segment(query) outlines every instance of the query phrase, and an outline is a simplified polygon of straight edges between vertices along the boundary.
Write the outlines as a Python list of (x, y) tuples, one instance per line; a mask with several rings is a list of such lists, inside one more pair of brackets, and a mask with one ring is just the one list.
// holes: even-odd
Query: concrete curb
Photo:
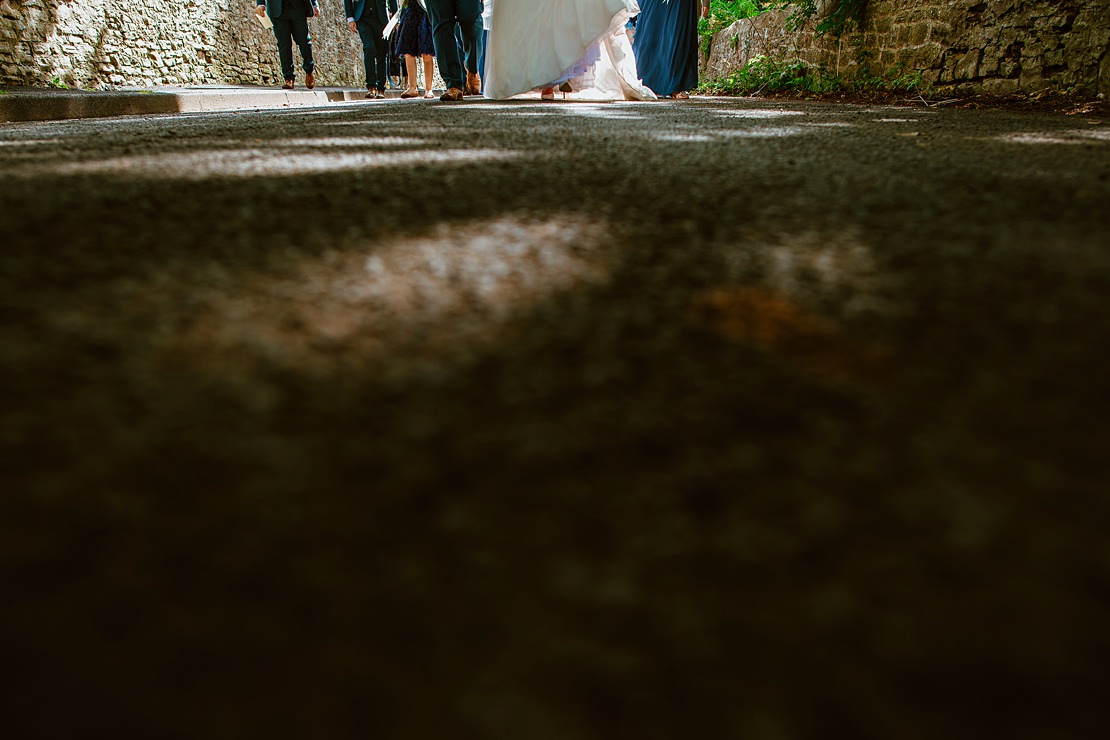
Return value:
[[(338, 88), (288, 91), (270, 88), (235, 87), (165, 88), (108, 91), (54, 90), (22, 87), (9, 89), (0, 94), (0, 122), (24, 122), (140, 115), (320, 106), (336, 102), (366, 101), (366, 90)], [(399, 98), (401, 90), (389, 90), (386, 98)]]

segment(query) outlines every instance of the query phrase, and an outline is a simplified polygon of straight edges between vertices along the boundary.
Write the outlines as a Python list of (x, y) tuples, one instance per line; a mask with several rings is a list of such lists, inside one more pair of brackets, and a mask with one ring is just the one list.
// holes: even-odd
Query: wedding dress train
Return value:
[(568, 81), (576, 98), (588, 100), (655, 99), (655, 94), (640, 81), (631, 44), (624, 29), (627, 20), (640, 11), (636, 0), (495, 0), (486, 0), (489, 29), (486, 50), (486, 64), (483, 79), (486, 98), (502, 99), (543, 87), (556, 87)]

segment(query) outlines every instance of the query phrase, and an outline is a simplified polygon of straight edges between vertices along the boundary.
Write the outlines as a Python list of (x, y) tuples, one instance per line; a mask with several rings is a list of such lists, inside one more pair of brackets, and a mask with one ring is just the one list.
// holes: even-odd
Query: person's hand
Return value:
[(319, 16), (320, 14), (320, 10), (318, 5), (314, 7), (314, 16)]
[(264, 5), (257, 5), (256, 8), (256, 14), (263, 17), (266, 13), (266, 9)]
[(349, 21), (348, 24), (349, 29), (353, 32), (357, 32), (357, 23), (354, 21)]
[(701, 14), (701, 18), (705, 19), (708, 18), (710, 9), (708, 4), (702, 5)]

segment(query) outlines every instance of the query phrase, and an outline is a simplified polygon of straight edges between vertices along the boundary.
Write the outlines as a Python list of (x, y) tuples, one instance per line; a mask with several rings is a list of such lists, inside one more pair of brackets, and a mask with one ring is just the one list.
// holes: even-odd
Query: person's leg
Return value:
[(465, 66), (467, 71), (468, 92), (475, 95), (480, 94), (481, 90), (479, 57), (482, 51), (481, 46), (482, 22), (481, 17), (483, 5), (482, 0), (456, 0), (458, 26), (462, 42)]
[(306, 75), (314, 75), (314, 63), (310, 32), (307, 18), (298, 18), (291, 21), (291, 26), (293, 39), (298, 45), (303, 61), (303, 69)]
[(272, 19), (273, 29), (277, 44), (282, 75), (285, 81), (292, 81), (294, 77), (294, 67), (292, 47), (292, 38), (291, 23), (287, 18)]
[(371, 25), (374, 26), (375, 52), (375, 63), (376, 75), (375, 80), (379, 91), (384, 94), (386, 89), (387, 71), (387, 58), (389, 50), (389, 40), (382, 37), (384, 28), (376, 18)]
[(480, 30), (481, 47), (478, 62), (478, 69), (476, 70), (478, 74), (484, 76), (485, 72), (485, 68), (486, 46), (488, 38), (488, 30), (484, 29)]
[(426, 7), (432, 27), (434, 46), (441, 74), (448, 89), (443, 99), (457, 100), (451, 89), (462, 92), (465, 84), (465, 74), (454, 37), (455, 19), (453, 0), (426, 0)]
[(406, 54), (404, 57), (408, 80), (407, 78), (408, 85), (406, 90), (402, 94), (403, 98), (415, 97), (419, 94), (416, 83), (417, 78), (416, 74), (417, 66), (415, 56)]
[(373, 30), (367, 22), (368, 12), (355, 24), (362, 46), (365, 75), (365, 84), (368, 91), (372, 91), (376, 88), (374, 64), (376, 59), (375, 54), (376, 46), (373, 37)]
[(423, 60), (425, 87), (426, 93), (431, 93), (433, 89), (434, 71), (434, 57), (430, 55), (423, 55)]

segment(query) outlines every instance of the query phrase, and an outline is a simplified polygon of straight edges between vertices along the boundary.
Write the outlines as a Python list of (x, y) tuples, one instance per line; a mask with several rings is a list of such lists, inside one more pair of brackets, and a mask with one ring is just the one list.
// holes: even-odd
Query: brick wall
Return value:
[(759, 54), (781, 59), (798, 58), (848, 75), (865, 60), (876, 74), (921, 73), (924, 82), (961, 91), (979, 91), (998, 94), (1047, 89), (1066, 90), (1086, 95), (1110, 92), (1110, 0), (1002, 0), (994, 3), (975, 0), (870, 0), (861, 29), (840, 39), (815, 38), (812, 31), (788, 32), (785, 27), (786, 12), (775, 12), (738, 22), (716, 35), (702, 71), (706, 78), (725, 77)]
[[(273, 31), (262, 29), (251, 15), (255, 0), (0, 0), (0, 83), (14, 85), (48, 85), (55, 79), (71, 87), (93, 88), (106, 85), (271, 84), (281, 79)], [(321, 16), (310, 21), (319, 84), (362, 87), (364, 79), (359, 38), (347, 28), (341, 0), (320, 0)], [(299, 51), (294, 51), (300, 81)]]

